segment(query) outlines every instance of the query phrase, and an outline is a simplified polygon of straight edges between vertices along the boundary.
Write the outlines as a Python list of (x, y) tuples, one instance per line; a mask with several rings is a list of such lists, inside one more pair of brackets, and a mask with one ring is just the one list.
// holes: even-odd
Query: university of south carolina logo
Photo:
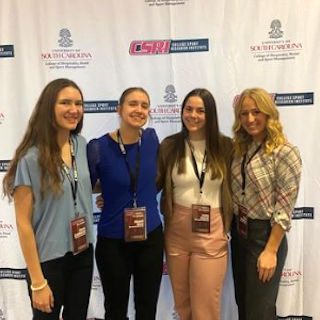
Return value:
[(70, 31), (67, 29), (62, 29), (59, 34), (61, 38), (58, 41), (60, 47), (64, 47), (64, 48), (73, 46), (73, 41), (74, 40), (70, 39), (71, 35)]
[(102, 286), (101, 284), (101, 280), (99, 274), (94, 274), (93, 276), (92, 285), (91, 289), (95, 291), (101, 290)]
[(162, 97), (163, 101), (150, 108), (150, 113), (152, 117), (153, 124), (161, 124), (161, 125), (169, 123), (171, 124), (175, 123), (180, 124), (180, 120), (181, 106), (177, 103), (178, 99), (174, 85), (170, 84), (166, 86), (164, 92), (166, 93)]
[(276, 19), (272, 21), (270, 26), (271, 30), (270, 32), (269, 30), (269, 38), (276, 39), (283, 37), (283, 33), (284, 33), (281, 29), (282, 26), (280, 20)]
[(296, 38), (292, 39), (285, 37), (285, 32), (281, 30), (282, 26), (280, 19), (273, 19), (270, 24), (270, 31), (264, 34), (269, 37), (257, 42), (250, 45), (249, 49), (251, 53), (253, 58), (257, 60), (258, 62), (271, 63), (278, 61), (283, 62), (287, 60), (294, 60), (301, 56), (299, 55), (304, 49), (303, 43)]
[[(0, 220), (0, 239), (4, 239), (9, 238), (12, 234), (14, 230), (14, 225), (10, 223)], [(0, 280), (2, 277), (2, 272), (0, 269)]]
[(166, 94), (164, 96), (164, 101), (168, 103), (172, 103), (177, 101), (177, 95), (175, 93), (176, 91), (174, 86), (172, 85), (168, 85), (165, 89)]
[(49, 50), (45, 51), (41, 53), (41, 59), (44, 63), (44, 65), (50, 69), (62, 70), (71, 69), (75, 70), (78, 69), (85, 69), (89, 66), (92, 59), (92, 53), (86, 49), (84, 50), (81, 48), (77, 47), (76, 43), (71, 38), (71, 33), (69, 29), (64, 28), (59, 31), (60, 38), (57, 41), (57, 38), (54, 38), (55, 46)]

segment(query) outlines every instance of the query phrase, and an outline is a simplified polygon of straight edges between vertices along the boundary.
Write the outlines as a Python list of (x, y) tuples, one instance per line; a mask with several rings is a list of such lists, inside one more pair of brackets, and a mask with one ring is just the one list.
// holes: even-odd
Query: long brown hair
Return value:
[(178, 174), (184, 173), (186, 169), (185, 164), (186, 151), (185, 148), (185, 139), (188, 135), (188, 131), (182, 120), (183, 111), (187, 102), (190, 97), (197, 96), (201, 98), (205, 107), (205, 116), (206, 120), (205, 129), (205, 139), (207, 155), (207, 167), (211, 172), (211, 179), (222, 178), (226, 172), (226, 165), (222, 155), (221, 136), (218, 123), (216, 105), (214, 98), (209, 90), (202, 88), (197, 88), (188, 93), (184, 99), (182, 104), (181, 113), (182, 130), (181, 130), (176, 143), (172, 150), (172, 161), (178, 165)]
[[(49, 190), (58, 195), (61, 191), (61, 166), (62, 162), (61, 155), (61, 151), (57, 139), (58, 127), (55, 115), (55, 106), (58, 95), (63, 88), (72, 87), (78, 90), (83, 102), (83, 96), (81, 91), (77, 84), (71, 80), (60, 78), (52, 81), (45, 86), (35, 106), (29, 121), (26, 131), (22, 140), (16, 150), (8, 171), (4, 177), (3, 182), (3, 195), (8, 197), (11, 202), (14, 191), (14, 181), (18, 163), (31, 147), (37, 147), (38, 151), (38, 164), (40, 168), (41, 176), (41, 187), (40, 191), (43, 198), (45, 192)], [(75, 129), (71, 133), (80, 134), (83, 124), (83, 117)]]

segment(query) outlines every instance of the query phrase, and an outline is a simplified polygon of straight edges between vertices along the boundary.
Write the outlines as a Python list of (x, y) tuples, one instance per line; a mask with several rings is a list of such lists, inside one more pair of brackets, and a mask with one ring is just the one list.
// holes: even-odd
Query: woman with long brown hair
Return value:
[(63, 305), (63, 319), (86, 320), (90, 293), (93, 267), (93, 251), (92, 244), (94, 239), (93, 230), (91, 187), (86, 155), (86, 140), (79, 135), (82, 128), (83, 120), (83, 97), (80, 88), (72, 81), (68, 79), (56, 79), (49, 83), (43, 90), (33, 111), (25, 134), (15, 153), (8, 171), (3, 180), (3, 189), (4, 195), (14, 202), (19, 239), (28, 270), (29, 289), (33, 310), (33, 320), (46, 319), (58, 320)]
[(227, 235), (232, 221), (231, 200), (229, 185), (229, 169), (231, 161), (232, 147), (231, 140), (220, 133), (218, 123), (215, 100), (210, 92), (205, 89), (194, 89), (184, 99), (181, 112), (182, 124), (181, 132), (168, 137), (161, 143), (158, 159), (158, 188), (163, 190), (161, 201), (161, 210), (165, 220), (165, 249), (168, 268), (173, 290), (175, 306), (181, 320), (220, 320), (221, 294), (228, 261), (228, 240)]

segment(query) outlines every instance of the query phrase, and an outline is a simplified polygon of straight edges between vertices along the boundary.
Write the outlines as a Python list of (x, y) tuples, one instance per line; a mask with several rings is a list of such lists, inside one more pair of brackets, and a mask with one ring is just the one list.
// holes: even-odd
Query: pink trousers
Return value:
[(228, 242), (227, 237), (224, 231), (220, 208), (211, 209), (211, 214), (210, 233), (196, 233), (192, 232), (192, 217), (191, 208), (185, 207), (175, 204), (172, 219), (165, 230), (166, 258), (174, 296), (175, 306), (181, 320), (220, 320), (221, 295), (228, 262)]

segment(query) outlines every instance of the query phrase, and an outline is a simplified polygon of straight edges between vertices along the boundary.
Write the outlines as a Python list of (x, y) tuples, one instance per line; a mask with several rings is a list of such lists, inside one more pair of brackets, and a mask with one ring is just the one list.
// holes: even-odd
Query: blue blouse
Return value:
[[(67, 252), (72, 251), (72, 244), (70, 230), (70, 221), (76, 218), (75, 211), (83, 214), (87, 222), (88, 242), (92, 244), (95, 240), (93, 226), (92, 203), (92, 191), (90, 183), (89, 173), (86, 154), (86, 141), (81, 135), (72, 135), (72, 139), (74, 143), (76, 161), (78, 174), (77, 209), (74, 208), (74, 204), (71, 186), (69, 181), (63, 172), (62, 186), (63, 192), (59, 196), (55, 196), (52, 192), (46, 192), (43, 200), (41, 197), (41, 172), (38, 163), (38, 149), (35, 147), (30, 148), (24, 157), (22, 157), (18, 164), (14, 183), (15, 187), (22, 186), (27, 186), (31, 187), (33, 194), (33, 207), (32, 222), (34, 230), (40, 262), (46, 262), (64, 256)], [(69, 169), (70, 175), (73, 175), (73, 170)]]
[[(133, 192), (130, 181), (130, 175), (125, 161), (125, 157), (122, 153), (117, 142), (113, 140), (108, 133), (100, 138), (91, 140), (87, 146), (87, 153), (92, 186), (94, 186), (99, 178), (104, 200), (104, 206), (98, 226), (98, 235), (110, 238), (124, 239), (124, 208), (133, 208)], [(142, 132), (140, 152), (140, 161), (137, 190), (137, 207), (146, 207), (147, 213), (147, 233), (149, 233), (161, 224), (156, 196), (157, 196), (157, 190), (155, 182), (156, 174), (156, 159), (159, 146), (159, 141), (154, 129), (148, 128)], [(138, 149), (138, 143), (125, 145), (128, 160), (130, 165), (131, 170), (135, 175), (135, 171)]]

